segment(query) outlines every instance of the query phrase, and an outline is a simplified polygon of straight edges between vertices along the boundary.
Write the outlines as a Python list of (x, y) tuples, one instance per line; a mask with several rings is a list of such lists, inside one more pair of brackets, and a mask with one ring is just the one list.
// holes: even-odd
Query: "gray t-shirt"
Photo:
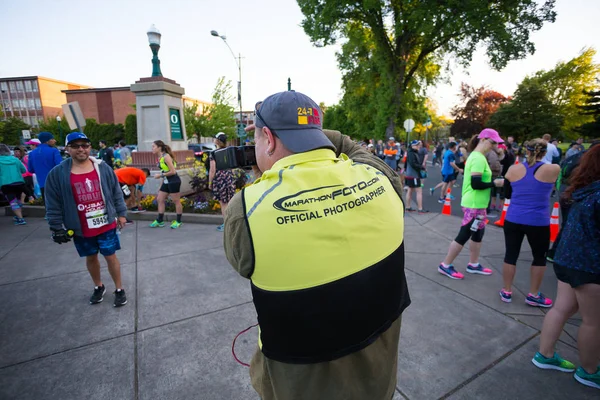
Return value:
[(125, 164), (131, 157), (131, 151), (130, 149), (126, 147), (122, 147), (119, 151), (119, 156), (123, 164), (124, 163)]

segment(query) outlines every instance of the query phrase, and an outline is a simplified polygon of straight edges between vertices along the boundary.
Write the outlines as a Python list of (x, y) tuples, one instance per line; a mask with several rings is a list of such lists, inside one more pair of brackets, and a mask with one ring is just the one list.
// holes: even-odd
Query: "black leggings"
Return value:
[[(466, 242), (470, 239), (474, 242), (478, 243), (481, 242), (485, 231), (485, 227), (474, 232), (470, 229), (474, 219), (472, 219), (467, 225), (462, 226), (455, 240), (458, 243), (462, 246), (464, 246)], [(480, 223), (484, 223), (482, 220)]]
[(504, 262), (511, 265), (516, 265), (524, 236), (526, 236), (533, 253), (533, 260), (532, 265), (539, 266), (546, 266), (546, 253), (549, 247), (550, 233), (550, 226), (534, 226), (526, 225), (505, 221), (504, 226), (505, 245), (506, 249)]

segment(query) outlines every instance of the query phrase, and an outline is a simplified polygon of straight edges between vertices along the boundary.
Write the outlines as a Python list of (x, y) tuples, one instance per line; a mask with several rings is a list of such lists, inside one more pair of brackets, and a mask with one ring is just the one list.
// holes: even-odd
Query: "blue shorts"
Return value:
[(443, 174), (442, 176), (443, 178), (443, 182), (448, 183), (452, 182), (452, 181), (456, 180), (457, 177), (456, 174), (453, 173), (448, 175)]
[(88, 238), (77, 236), (73, 238), (76, 249), (80, 257), (85, 257), (95, 255), (99, 252), (104, 256), (112, 256), (116, 251), (121, 249), (119, 238), (116, 232), (116, 228), (96, 236)]

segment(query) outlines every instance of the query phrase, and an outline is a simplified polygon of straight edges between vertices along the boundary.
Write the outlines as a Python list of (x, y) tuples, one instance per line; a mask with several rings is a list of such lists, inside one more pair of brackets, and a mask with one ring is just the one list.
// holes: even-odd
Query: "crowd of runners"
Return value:
[[(463, 270), (472, 275), (490, 276), (493, 271), (479, 262), (489, 213), (501, 209), (503, 199), (510, 199), (504, 222), (505, 252), (503, 270), (503, 285), (499, 290), (499, 302), (512, 303), (512, 287), (523, 240), (527, 237), (533, 256), (530, 271), (530, 287), (525, 302), (532, 307), (552, 308), (545, 317), (539, 349), (532, 361), (539, 368), (573, 372), (578, 382), (600, 388), (600, 288), (600, 144), (594, 141), (586, 151), (580, 142), (574, 142), (564, 156), (549, 135), (518, 145), (511, 136), (505, 140), (494, 129), (485, 129), (468, 141), (451, 139), (433, 144), (432, 169), (440, 168), (441, 181), (429, 190), (432, 196), (439, 190), (441, 204), (456, 186), (458, 176), (462, 173), (461, 204), (463, 215), (456, 238), (451, 242), (446, 256), (437, 267), (439, 273), (451, 279), (462, 280), (466, 277), (452, 264), (469, 241), (469, 262)], [(13, 156), (7, 145), (0, 145), (0, 189), (7, 198), (15, 215), (14, 225), (23, 225), (22, 204), (35, 197), (34, 174), (46, 207), (46, 216), (55, 242), (61, 244), (73, 240), (78, 253), (83, 257), (94, 284), (90, 304), (102, 303), (106, 288), (101, 278), (98, 252), (104, 256), (115, 287), (114, 307), (127, 304), (116, 251), (120, 249), (119, 232), (129, 222), (127, 212), (144, 212), (140, 204), (143, 187), (151, 171), (127, 166), (114, 169), (114, 153), (101, 141), (99, 158), (90, 157), (91, 143), (83, 133), (75, 132), (67, 136), (66, 150), (69, 156), (64, 162), (54, 145), (54, 137), (45, 131), (30, 143), (35, 149), (28, 154), (23, 148), (15, 148)], [(361, 143), (373, 156), (379, 158), (400, 176), (406, 189), (405, 203), (407, 212), (428, 213), (423, 207), (423, 181), (433, 177), (428, 175), (429, 146), (418, 140), (409, 141), (408, 148), (391, 137), (385, 144), (381, 140)], [(176, 219), (171, 222), (171, 229), (181, 227), (182, 211), (179, 200), (181, 183), (174, 154), (163, 141), (154, 141), (152, 150), (159, 160), (154, 178), (162, 181), (157, 197), (158, 217), (149, 227), (164, 227), (165, 201), (169, 195), (176, 205)], [(554, 348), (565, 322), (577, 312), (582, 316), (578, 339), (581, 364), (578, 368), (555, 352)], [(226, 171), (215, 171), (213, 159), (208, 187), (215, 189), (224, 213), (235, 192)], [(552, 195), (558, 198), (562, 212), (562, 230), (550, 249), (550, 204)], [(557, 298), (552, 300), (540, 291), (547, 261), (551, 261), (558, 280)], [(214, 140), (220, 147), (225, 147), (226, 137), (222, 135)], [(418, 209), (410, 206), (414, 192)]]

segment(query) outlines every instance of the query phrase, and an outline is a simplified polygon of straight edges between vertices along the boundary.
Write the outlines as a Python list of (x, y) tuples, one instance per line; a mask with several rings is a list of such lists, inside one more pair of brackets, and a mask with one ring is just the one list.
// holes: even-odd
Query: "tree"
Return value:
[(66, 118), (62, 118), (60, 124), (60, 130), (59, 128), (59, 124), (55, 117), (47, 117), (44, 121), (39, 122), (39, 131), (42, 132), (43, 131), (52, 133), (56, 140), (58, 146), (64, 146), (67, 134), (75, 130), (71, 129), (68, 124)]
[(594, 63), (593, 59), (597, 52), (592, 48), (586, 48), (581, 51), (580, 55), (567, 62), (558, 62), (554, 68), (548, 71), (541, 70), (529, 78), (536, 81), (544, 90), (548, 98), (558, 109), (564, 120), (562, 128), (565, 133), (572, 138), (577, 135), (574, 128), (593, 121), (593, 117), (587, 114), (582, 114), (579, 107), (584, 104), (587, 92), (597, 88), (597, 79), (600, 73), (600, 64)]
[(125, 120), (124, 137), (127, 144), (138, 144), (137, 127), (137, 118), (136, 114), (128, 114)]
[(224, 77), (220, 77), (213, 92), (212, 99), (212, 104), (205, 106), (199, 111), (198, 103), (191, 106), (186, 105), (184, 108), (184, 115), (186, 130), (188, 136), (205, 137), (213, 137), (219, 132), (224, 132), (230, 140), (236, 136), (234, 109), (231, 105), (233, 98), (230, 92), (232, 88), (231, 81), (226, 82)]
[(518, 87), (512, 101), (500, 105), (497, 111), (489, 118), (487, 126), (498, 130), (501, 136), (514, 136), (517, 141), (522, 141), (543, 136), (546, 132), (554, 136), (559, 136), (563, 120), (558, 109), (547, 97), (545, 90), (534, 80), (530, 80), (526, 78)]
[(459, 64), (468, 65), (478, 44), (485, 43), (491, 66), (496, 69), (501, 69), (511, 60), (522, 58), (534, 52), (535, 48), (529, 38), (531, 32), (539, 30), (546, 21), (554, 22), (556, 15), (554, 8), (555, 0), (546, 0), (541, 6), (534, 0), (501, 0), (492, 2), (483, 0), (455, 1), (424, 0), (408, 2), (397, 0), (297, 0), (305, 18), (301, 24), (315, 46), (326, 46), (334, 43), (340, 38), (351, 40), (358, 27), (363, 27), (375, 46), (371, 60), (380, 74), (378, 83), (385, 82), (381, 96), (389, 96), (389, 108), (385, 109), (386, 125), (386, 135), (393, 135), (399, 122), (405, 95), (416, 81), (417, 73), (427, 62), (431, 63), (451, 53)]
[(323, 128), (340, 131), (340, 132), (353, 138), (358, 138), (357, 126), (349, 119), (347, 111), (341, 102), (340, 104), (330, 106), (322, 108), (321, 109), (323, 113)]
[(590, 116), (595, 119), (591, 122), (583, 124), (576, 129), (576, 131), (584, 136), (594, 138), (600, 138), (600, 91), (595, 91), (587, 92), (587, 91), (583, 93), (588, 97), (585, 100), (583, 105), (579, 106), (580, 112), (585, 115)]
[(32, 128), (20, 119), (16, 117), (11, 117), (4, 121), (0, 125), (0, 142), (10, 145), (17, 145), (21, 144), (22, 130), (29, 130)]
[(469, 138), (473, 135), (478, 133), (483, 129), (489, 118), (498, 108), (502, 104), (510, 100), (501, 93), (488, 89), (484, 86), (477, 88), (462, 82), (459, 97), (460, 97), (462, 105), (454, 107), (451, 112), (452, 116), (456, 119), (450, 130), (452, 136), (463, 138)]

